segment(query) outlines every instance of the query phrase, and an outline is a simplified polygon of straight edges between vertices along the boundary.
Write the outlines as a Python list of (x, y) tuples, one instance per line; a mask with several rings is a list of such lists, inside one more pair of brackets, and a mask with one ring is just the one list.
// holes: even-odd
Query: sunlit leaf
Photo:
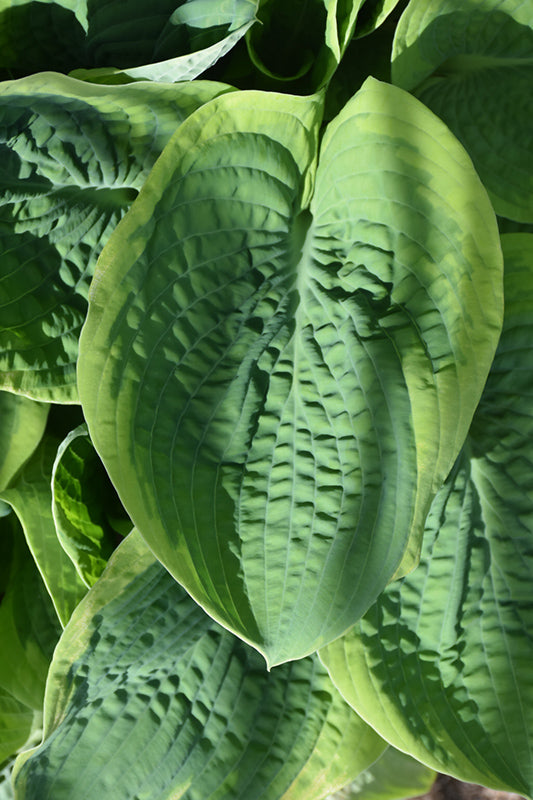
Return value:
[(251, 92), (227, 94), (200, 109), (181, 126), (157, 163), (139, 197), (102, 255), (91, 291), (89, 316), (80, 341), (79, 390), (91, 437), (132, 520), (160, 560), (215, 619), (260, 649), (271, 665), (306, 655), (344, 632), (366, 610), (398, 569), (405, 571), (416, 563), (424, 520), (434, 493), (451, 467), (464, 440), (494, 352), (501, 325), (501, 254), (494, 212), (466, 154), (442, 123), (409, 94), (371, 79), (331, 124), (324, 137), (313, 197), (310, 202), (321, 111), (318, 98)]
[(414, 93), (447, 123), (469, 152), (498, 214), (524, 222), (533, 222), (533, 171), (531, 125), (533, 114), (533, 12), (530, 1), (513, 0), (411, 0), (396, 30), (392, 66), (392, 81)]
[(321, 652), (321, 657), (347, 700), (384, 738), (435, 769), (473, 783), (510, 790), (526, 796), (533, 795), (533, 673), (530, 666), (533, 640), (533, 605), (531, 599), (531, 577), (533, 573), (533, 406), (532, 402), (533, 238), (530, 234), (510, 234), (503, 237), (505, 264), (505, 321), (500, 345), (467, 442), (449, 478), (437, 495), (427, 521), (420, 566), (403, 581), (390, 585), (353, 631)]
[(44, 744), (18, 758), (16, 783), (18, 800), (80, 799), (88, 795), (127, 800), (137, 796), (149, 800), (185, 797), (189, 800), (318, 800), (368, 766), (382, 751), (385, 743), (356, 716), (334, 688), (316, 656), (267, 672), (263, 660), (256, 652), (213, 622), (190, 598), (154, 558), (139, 535), (133, 534), (117, 550), (103, 575), (74, 614), (56, 650), (47, 687)]

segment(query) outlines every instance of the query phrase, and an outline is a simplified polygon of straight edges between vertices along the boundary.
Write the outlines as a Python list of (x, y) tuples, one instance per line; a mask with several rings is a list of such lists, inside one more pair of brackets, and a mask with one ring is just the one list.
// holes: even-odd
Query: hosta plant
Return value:
[(3, 557), (0, 563), (0, 797), (22, 800), (323, 800), (397, 800), (427, 791), (437, 773), (533, 796), (533, 488), (531, 347), (533, 316), (533, 93), (533, 0), (290, 0), (155, 0), (64, 2), (0, 1), (0, 522)]

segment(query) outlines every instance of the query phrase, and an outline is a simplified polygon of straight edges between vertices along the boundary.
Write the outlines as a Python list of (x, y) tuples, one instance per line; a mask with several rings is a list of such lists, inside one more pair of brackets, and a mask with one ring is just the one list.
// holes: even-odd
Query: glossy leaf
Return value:
[(429, 3), (425, 0), (411, 0), (397, 28), (393, 52), (392, 76), (395, 83), (414, 92), (421, 100), (444, 120), (466, 147), (490, 195), (497, 213), (522, 222), (533, 222), (533, 177), (531, 121), (533, 114), (533, 11), (530, 3), (517, 0), (440, 0)]
[(304, 656), (344, 632), (371, 604), (396, 571), (409, 568), (416, 562), (422, 526), (433, 495), (449, 470), (463, 442), (491, 362), (501, 324), (501, 257), (494, 213), (464, 151), (439, 120), (405, 92), (370, 80), (326, 131), (311, 206), (310, 199), (320, 115), (318, 98), (244, 92), (220, 97), (191, 116), (168, 145), (131, 210), (102, 255), (91, 291), (89, 316), (80, 341), (79, 390), (91, 437), (131, 518), (159, 559), (213, 617), (264, 653), (270, 665)]
[(19, 757), (15, 780), (18, 800), (79, 799), (90, 796), (152, 800), (185, 797), (189, 800), (282, 800), (317, 800), (373, 762), (385, 746), (381, 739), (355, 715), (333, 687), (316, 656), (267, 672), (259, 655), (212, 621), (189, 597), (155, 559), (136, 532), (117, 549), (103, 575), (74, 614), (55, 653), (47, 689), (43, 745)]
[(128, 0), (127, 12), (121, 0), (65, 0), (42, 2), (30, 0), (0, 0), (0, 68), (14, 70), (18, 75), (53, 69), (63, 72), (71, 70), (89, 80), (116, 82), (118, 75), (124, 81), (141, 80), (173, 82), (193, 79), (211, 66), (243, 37), (255, 20), (257, 0)]
[(75, 373), (79, 333), (86, 314), (88, 287), (98, 255), (114, 227), (130, 205), (156, 159), (180, 122), (200, 105), (228, 88), (220, 84), (204, 83), (153, 86), (96, 87), (59, 75), (44, 73), (29, 78), (0, 84), (0, 291), (0, 387), (43, 401), (77, 402)]
[(59, 443), (53, 437), (45, 436), (40, 445), (12, 485), (0, 493), (0, 498), (12, 506), (23, 527), (26, 540), (62, 624), (66, 624), (72, 612), (88, 589), (78, 576), (74, 565), (61, 546), (57, 537), (52, 511), (52, 497), (51, 488), (52, 468)]
[[(92, 586), (100, 576), (117, 542), (116, 532), (109, 520), (110, 516), (119, 516), (120, 504), (103, 466), (89, 438), (86, 426), (82, 425), (69, 434), (58, 449), (52, 472), (52, 509), (57, 535), (65, 552), (70, 556), (81, 578), (87, 586)], [(128, 524), (128, 533), (132, 526)]]
[(361, 773), (352, 783), (330, 797), (328, 800), (407, 800), (429, 792), (436, 777), (436, 772), (423, 765), (404, 753), (392, 747), (388, 747), (375, 763)]
[(7, 487), (11, 480), (36, 449), (43, 435), (49, 410), (49, 406), (0, 390), (0, 489)]
[(533, 419), (531, 397), (533, 294), (533, 235), (511, 234), (503, 237), (505, 261), (505, 321), (500, 345), (465, 447), (447, 481), (435, 498), (427, 523), (420, 566), (404, 580), (388, 587), (353, 631), (320, 653), (341, 693), (384, 738), (436, 769), (464, 780), (531, 796), (533, 792), (533, 674), (530, 667), (533, 636), (533, 611), (530, 588), (533, 571)]

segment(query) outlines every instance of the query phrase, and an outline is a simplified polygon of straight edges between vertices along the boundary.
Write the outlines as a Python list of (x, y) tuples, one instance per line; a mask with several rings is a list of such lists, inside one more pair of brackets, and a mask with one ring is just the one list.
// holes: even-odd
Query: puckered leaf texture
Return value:
[(389, 741), (435, 769), (468, 781), (532, 796), (533, 792), (533, 676), (530, 665), (533, 637), (533, 604), (531, 598), (531, 577), (533, 573), (533, 442), (531, 328), (533, 316), (533, 235), (509, 234), (502, 237), (506, 267), (504, 328), (494, 364), (465, 446), (450, 476), (435, 498), (427, 522), (420, 566), (406, 578), (389, 587), (353, 630), (320, 653), (336, 685), (357, 711)]
[(91, 290), (89, 316), (80, 341), (79, 390), (91, 437), (132, 520), (163, 563), (213, 617), (262, 651), (271, 665), (304, 656), (340, 635), (364, 613), (393, 575), (415, 565), (424, 518), (434, 493), (448, 472), (464, 440), (494, 352), (501, 325), (502, 263), (494, 212), (465, 152), (443, 124), (409, 94), (371, 79), (328, 127), (315, 170), (322, 98), (249, 92), (224, 95), (198, 110), (181, 126), (159, 159), (139, 197), (102, 254)]
[(318, 800), (349, 781), (378, 757), (386, 745), (352, 710), (333, 686), (316, 655), (266, 672), (263, 659), (251, 648), (213, 622), (159, 564), (135, 531), (116, 551), (105, 572), (76, 611), (55, 652), (47, 688), (43, 744), (19, 757), (15, 782), (19, 800), (76, 800), (97, 796), (119, 800), (181, 798), (195, 800)]

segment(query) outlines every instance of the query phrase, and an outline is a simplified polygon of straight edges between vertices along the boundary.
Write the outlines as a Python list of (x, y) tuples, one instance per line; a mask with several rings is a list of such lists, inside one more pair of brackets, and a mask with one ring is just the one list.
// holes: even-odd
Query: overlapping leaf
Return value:
[(44, 744), (19, 758), (15, 780), (18, 799), (78, 800), (90, 795), (128, 800), (135, 796), (153, 800), (182, 797), (188, 800), (299, 800), (319, 800), (375, 760), (385, 746), (381, 739), (355, 715), (333, 687), (315, 655), (267, 673), (260, 655), (214, 623), (187, 595), (155, 559), (136, 532), (118, 548), (104, 574), (74, 614), (55, 653), (47, 689)]
[(134, 80), (146, 80), (171, 82), (191, 80), (201, 74), (234, 46), (255, 21), (258, 0), (129, 0), (126, 8), (121, 0), (65, 0), (42, 2), (31, 0), (0, 0), (0, 67), (20, 75), (53, 69), (63, 72), (73, 70), (86, 79), (98, 82), (128, 82)]
[(225, 95), (200, 109), (185, 122), (165, 150), (135, 204), (104, 251), (92, 287), (88, 322), (82, 333), (79, 388), (92, 439), (131, 518), (163, 563), (213, 617), (261, 650), (271, 665), (302, 656), (344, 632), (366, 610), (402, 563), (404, 570), (416, 561), (422, 525), (434, 492), (449, 470), (464, 440), (490, 364), (501, 325), (501, 257), (494, 213), (464, 151), (439, 120), (405, 92), (371, 80), (327, 129), (313, 199), (308, 211), (320, 115), (318, 99), (252, 92)]
[(0, 391), (0, 489), (5, 488), (37, 447), (43, 435), (49, 410), (48, 406), (8, 392)]
[(204, 102), (228, 88), (220, 84), (201, 82), (183, 85), (136, 85), (121, 87), (95, 87), (56, 74), (43, 74), (0, 84), (0, 386), (35, 399), (58, 402), (77, 402), (75, 371), (79, 334), (86, 312), (88, 287), (98, 255), (110, 234), (131, 203), (160, 152), (181, 121)]
[(64, 626), (68, 620), (72, 612), (88, 589), (78, 575), (74, 565), (61, 546), (57, 537), (52, 511), (52, 493), (51, 489), (52, 469), (59, 442), (51, 436), (45, 436), (38, 448), (10, 487), (0, 492), (0, 498), (12, 506), (23, 527), (26, 540), (52, 600), (59, 619)]
[(533, 235), (510, 234), (503, 237), (506, 268), (504, 330), (491, 373), (464, 450), (447, 481), (435, 499), (427, 522), (421, 565), (403, 581), (389, 587), (353, 631), (323, 651), (322, 656), (342, 694), (388, 740), (435, 768), (465, 780), (508, 789), (530, 797), (533, 793), (533, 674), (530, 667), (533, 641), (533, 605), (530, 592), (533, 573), (533, 424), (532, 403)]
[(395, 83), (412, 91), (447, 123), (469, 152), (499, 215), (525, 222), (533, 222), (533, 179), (531, 119), (533, 115), (533, 9), (530, 3), (518, 0), (439, 0), (429, 3), (425, 0), (412, 0), (397, 27), (393, 53), (392, 76)]
[(126, 519), (121, 520), (121, 507), (115, 492), (88, 435), (86, 426), (82, 425), (71, 432), (61, 444), (58, 449), (52, 472), (52, 509), (57, 535), (63, 548), (73, 561), (81, 578), (87, 586), (92, 586), (100, 576), (119, 538), (116, 531), (117, 521), (124, 524), (128, 533), (132, 527)]

